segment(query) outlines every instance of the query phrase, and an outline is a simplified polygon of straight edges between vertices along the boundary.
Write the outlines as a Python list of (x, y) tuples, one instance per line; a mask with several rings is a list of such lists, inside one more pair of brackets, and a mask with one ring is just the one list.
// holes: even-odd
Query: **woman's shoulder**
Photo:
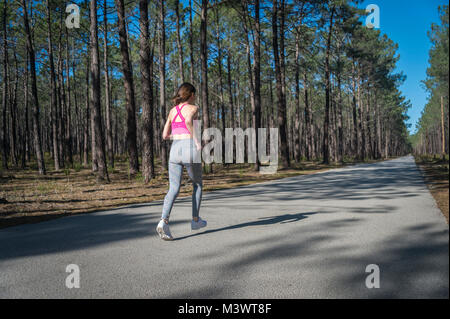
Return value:
[(176, 113), (176, 106), (174, 106), (170, 108), (169, 112), (169, 116), (170, 116), (174, 113)]
[(190, 110), (195, 111), (197, 111), (199, 108), (199, 106), (191, 104), (187, 104), (187, 106), (188, 106)]

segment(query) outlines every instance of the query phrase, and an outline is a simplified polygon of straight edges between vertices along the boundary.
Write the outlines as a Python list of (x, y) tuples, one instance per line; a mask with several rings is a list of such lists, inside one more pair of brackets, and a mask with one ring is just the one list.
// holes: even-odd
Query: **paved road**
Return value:
[[(228, 190), (205, 193), (201, 214), (210, 223), (206, 231), (193, 233), (190, 229), (190, 198), (178, 199), (172, 214), (172, 231), (178, 240), (169, 243), (159, 240), (154, 230), (159, 219), (161, 208), (161, 201), (145, 205), (136, 205), (104, 212), (68, 217), (32, 225), (26, 225), (0, 230), (0, 298), (7, 298), (241, 298), (449, 298), (449, 237), (448, 226), (427, 189), (412, 157), (404, 157), (395, 160), (334, 170), (307, 176), (296, 177)], [(67, 264), (77, 264), (80, 269), (80, 289), (68, 289), (65, 285)], [(380, 269), (380, 289), (369, 289), (365, 287), (366, 267), (375, 263)]]

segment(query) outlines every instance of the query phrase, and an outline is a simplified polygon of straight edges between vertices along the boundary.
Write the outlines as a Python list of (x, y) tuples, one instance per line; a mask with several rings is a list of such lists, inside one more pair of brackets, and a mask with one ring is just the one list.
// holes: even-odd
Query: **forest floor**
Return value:
[(448, 155), (444, 160), (442, 157), (428, 156), (416, 156), (415, 159), (423, 174), (427, 185), (439, 208), (446, 218), (448, 224), (449, 221), (449, 159)]
[[(25, 170), (17, 169), (11, 169), (7, 171), (0, 171), (0, 228), (8, 227), (28, 223), (34, 223), (55, 218), (77, 214), (111, 209), (131, 204), (144, 203), (163, 199), (168, 189), (168, 179), (167, 172), (163, 171), (159, 162), (156, 163), (156, 177), (149, 184), (145, 184), (141, 173), (134, 176), (128, 175), (128, 163), (123, 159), (117, 159), (114, 169), (109, 168), (110, 184), (99, 184), (90, 168), (83, 168), (77, 163), (73, 169), (52, 170), (51, 159), (46, 155), (48, 171), (46, 176), (37, 175), (35, 164)], [(307, 175), (335, 168), (357, 164), (349, 160), (343, 164), (324, 165), (317, 162), (301, 162), (301, 164), (293, 164), (292, 168), (284, 170), (278, 170), (277, 174), (264, 175), (254, 171), (251, 164), (214, 165), (214, 172), (203, 175), (204, 191), (208, 191), (231, 188), (277, 179), (299, 175)], [(192, 191), (192, 187), (186, 172), (184, 171), (182, 186), (179, 197), (188, 196)]]

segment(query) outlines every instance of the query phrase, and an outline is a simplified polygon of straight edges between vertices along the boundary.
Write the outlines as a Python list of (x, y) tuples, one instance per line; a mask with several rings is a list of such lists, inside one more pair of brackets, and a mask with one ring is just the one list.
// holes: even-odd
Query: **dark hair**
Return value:
[(188, 101), (191, 97), (192, 95), (196, 93), (196, 91), (195, 87), (191, 84), (187, 82), (185, 82), (178, 88), (176, 96), (172, 100), (175, 105), (179, 105), (181, 103)]

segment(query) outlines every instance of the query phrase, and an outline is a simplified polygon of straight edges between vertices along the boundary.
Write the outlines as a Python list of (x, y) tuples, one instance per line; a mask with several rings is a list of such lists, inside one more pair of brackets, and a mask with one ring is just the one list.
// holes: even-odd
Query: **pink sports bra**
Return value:
[[(179, 105), (176, 106), (177, 114), (173, 119), (171, 125), (171, 127), (172, 135), (191, 134), (191, 133), (188, 129), (185, 122), (185, 118), (182, 115), (181, 111), (184, 106), (188, 104), (186, 103), (179, 107)], [(182, 121), (180, 122), (175, 122), (175, 119), (179, 116)]]

